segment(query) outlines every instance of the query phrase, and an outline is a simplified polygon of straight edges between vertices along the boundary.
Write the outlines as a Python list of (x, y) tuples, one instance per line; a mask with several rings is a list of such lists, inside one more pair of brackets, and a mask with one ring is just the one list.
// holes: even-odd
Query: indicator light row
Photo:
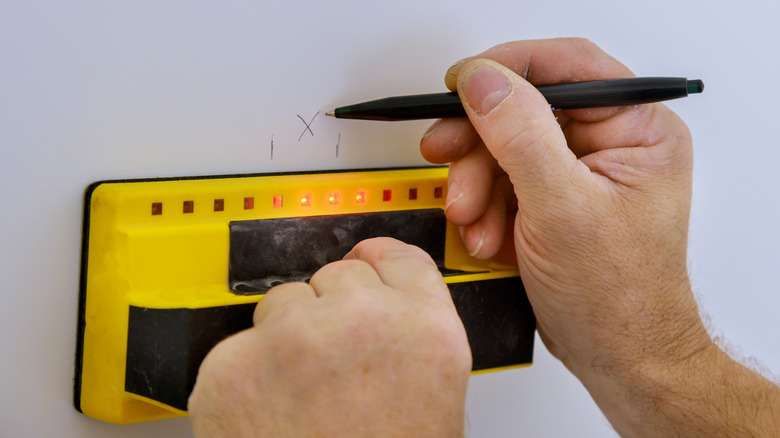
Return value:
[[(328, 205), (337, 205), (342, 201), (341, 196), (338, 192), (329, 192), (325, 199)], [(312, 195), (308, 193), (301, 196), (297, 201), (301, 207), (308, 207), (312, 205)], [(355, 192), (353, 200), (357, 204), (362, 204), (366, 203), (366, 191), (361, 190)], [(183, 201), (182, 208), (182, 212), (186, 214), (194, 213), (194, 200)], [(163, 213), (163, 202), (153, 202), (151, 205), (151, 214), (155, 216)], [(218, 212), (224, 211), (225, 206), (225, 202), (224, 198), (214, 199), (213, 207), (213, 211)], [(284, 205), (284, 197), (281, 195), (276, 195), (272, 197), (272, 208), (282, 208)], [(243, 210), (253, 210), (255, 205), (253, 197), (244, 197), (243, 204)], [(384, 189), (382, 192), (382, 202), (389, 202), (393, 200), (393, 189)], [(408, 192), (408, 200), (418, 200), (418, 188), (410, 188)], [(433, 194), (434, 198), (439, 199), (443, 197), (443, 187), (439, 186), (434, 188)]]

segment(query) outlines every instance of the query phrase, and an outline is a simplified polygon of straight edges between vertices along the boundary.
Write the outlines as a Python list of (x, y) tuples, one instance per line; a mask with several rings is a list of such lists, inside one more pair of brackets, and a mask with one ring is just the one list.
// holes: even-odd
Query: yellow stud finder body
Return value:
[(531, 362), (535, 321), (515, 266), (470, 258), (460, 240), (457, 229), (446, 222), (443, 211), (447, 188), (447, 168), (404, 169), (314, 172), (97, 182), (88, 187), (85, 206), (74, 403), (78, 410), (94, 418), (115, 423), (129, 423), (186, 415), (186, 403), (203, 357), (220, 340), (250, 326), (253, 307), (270, 287), (288, 281), (304, 281), (325, 263), (339, 259), (358, 241), (368, 237), (391, 236), (422, 247), (434, 258), (450, 288), (455, 304), (466, 328), (474, 359), (474, 371), (526, 365)]

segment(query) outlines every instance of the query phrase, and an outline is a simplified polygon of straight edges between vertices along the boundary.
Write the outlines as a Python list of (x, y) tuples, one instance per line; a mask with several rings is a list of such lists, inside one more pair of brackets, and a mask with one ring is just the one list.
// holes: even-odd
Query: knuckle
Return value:
[(499, 163), (506, 163), (512, 165), (524, 163), (534, 163), (545, 158), (543, 154), (549, 152), (549, 145), (561, 142), (563, 134), (557, 126), (553, 126), (545, 116), (533, 115), (522, 120), (522, 124), (516, 126), (510, 135), (489, 145), (493, 153), (498, 159)]
[(380, 255), (390, 247), (397, 246), (402, 246), (406, 244), (396, 239), (389, 237), (375, 237), (373, 238), (366, 239), (356, 244), (354, 250), (359, 254), (364, 254), (370, 259), (372, 254)]
[(567, 39), (569, 42), (586, 52), (593, 53), (600, 52), (602, 51), (600, 47), (588, 38), (580, 37), (572, 37)]
[(359, 258), (354, 260), (363, 260), (366, 267), (373, 270), (371, 266), (384, 263), (409, 263), (410, 259), (414, 263), (421, 263), (433, 266), (436, 266), (429, 254), (417, 246), (408, 244), (396, 239), (387, 237), (379, 237), (365, 240), (357, 244), (354, 250), (354, 254)]
[(435, 265), (429, 254), (417, 246), (403, 243), (396, 245), (386, 247), (382, 254), (382, 260), (391, 262), (400, 261), (407, 263), (411, 262), (416, 264), (421, 263), (433, 266)]
[(290, 290), (299, 288), (306, 283), (298, 282), (292, 282), (288, 283), (283, 283), (275, 286), (270, 289), (264, 294), (263, 299), (266, 299), (272, 296), (278, 296), (283, 295)]
[(328, 278), (332, 278), (350, 274), (351, 273), (363, 271), (371, 268), (365, 261), (358, 259), (346, 259), (329, 263), (318, 270), (310, 279), (310, 284), (316, 284), (323, 281), (327, 281)]

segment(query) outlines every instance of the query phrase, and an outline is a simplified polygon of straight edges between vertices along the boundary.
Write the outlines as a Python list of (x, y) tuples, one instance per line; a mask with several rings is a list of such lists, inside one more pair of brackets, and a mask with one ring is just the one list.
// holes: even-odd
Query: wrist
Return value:
[[(617, 349), (595, 356), (588, 368), (580, 368), (578, 376), (618, 433), (622, 436), (756, 436), (767, 436), (779, 430), (780, 387), (735, 361), (714, 343), (696, 313), (687, 326), (681, 325), (663, 335), (635, 338), (634, 347)], [(666, 339), (668, 343), (655, 345), (660, 339)]]
[(637, 360), (614, 360), (611, 365), (594, 363), (586, 377), (581, 379), (591, 395), (620, 436), (672, 436), (679, 433), (679, 423), (698, 410), (695, 404), (700, 403), (702, 391), (710, 377), (709, 368), (717, 368), (721, 353), (717, 346), (708, 339), (702, 339), (696, 347), (692, 345), (687, 354), (671, 356), (666, 361), (662, 355), (647, 357), (645, 361)]
[[(689, 284), (686, 280), (680, 287), (655, 297), (675, 297), (673, 302), (644, 303), (622, 314), (631, 316), (618, 324), (600, 329), (594, 338), (593, 347), (574, 364), (566, 364), (582, 382), (601, 409), (621, 436), (667, 436), (677, 430), (675, 417), (682, 405), (696, 398), (702, 387), (707, 385), (711, 367), (719, 368), (724, 354), (713, 342), (702, 322)], [(653, 434), (648, 428), (649, 423), (658, 429)]]

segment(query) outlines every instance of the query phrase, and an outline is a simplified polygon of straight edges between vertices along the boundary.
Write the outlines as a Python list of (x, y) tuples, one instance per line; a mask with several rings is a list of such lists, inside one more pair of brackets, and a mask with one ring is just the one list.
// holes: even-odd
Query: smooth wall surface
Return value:
[[(770, 371), (780, 375), (780, 205), (778, 121), (780, 95), (777, 21), (780, 7), (769, 2), (593, 1), (586, 2), (460, 1), (252, 1), (72, 2), (11, 0), (0, 3), (0, 201), (0, 437), (187, 437), (192, 435), (187, 418), (124, 426), (107, 425), (78, 414), (71, 405), (83, 191), (90, 182), (105, 179), (412, 165), (424, 164), (417, 147), (426, 122), (386, 124), (339, 121), (322, 116), (336, 105), (390, 95), (443, 91), (443, 72), (455, 61), (507, 40), (580, 35), (593, 40), (640, 75), (702, 77), (707, 87), (704, 94), (668, 104), (687, 122), (694, 136), (696, 160), (690, 255), (691, 280), (714, 330)], [(536, 362), (531, 368), (477, 376), (470, 383), (468, 403), (469, 437), (599, 437), (615, 435), (584, 389), (537, 341)]]

